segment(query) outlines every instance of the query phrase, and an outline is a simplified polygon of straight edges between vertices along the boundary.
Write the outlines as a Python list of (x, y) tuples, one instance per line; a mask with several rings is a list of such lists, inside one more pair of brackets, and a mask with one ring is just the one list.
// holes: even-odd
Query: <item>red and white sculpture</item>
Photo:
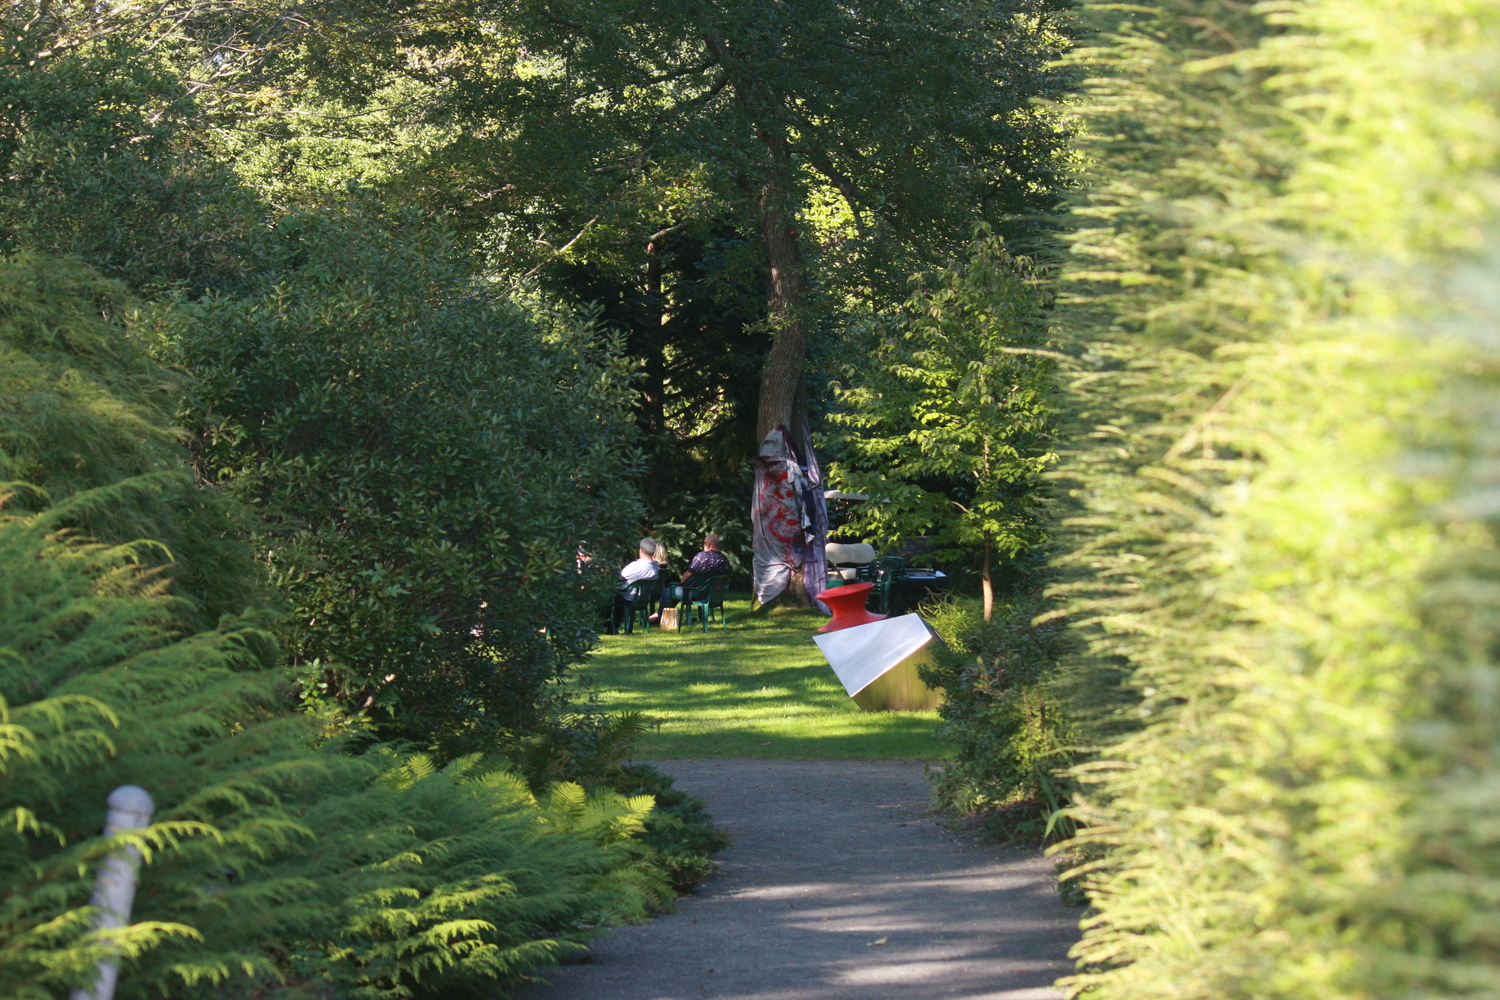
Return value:
[(935, 708), (941, 702), (942, 692), (929, 687), (920, 679), (918, 667), (933, 660), (933, 651), (942, 641), (916, 613), (889, 618), (871, 614), (863, 606), (871, 584), (859, 584), (825, 590), (818, 598), (831, 607), (835, 616), (813, 638), (852, 700), (865, 711), (924, 710)]

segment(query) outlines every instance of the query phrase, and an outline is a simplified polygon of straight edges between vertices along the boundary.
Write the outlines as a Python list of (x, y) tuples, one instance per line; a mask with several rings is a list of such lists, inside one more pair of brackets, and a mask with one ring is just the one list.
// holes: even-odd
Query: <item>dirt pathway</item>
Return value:
[(591, 962), (548, 972), (551, 984), (522, 990), (518, 1000), (1049, 1000), (1061, 996), (1048, 984), (1072, 968), (1064, 954), (1076, 936), (1079, 911), (1060, 903), (1049, 862), (1030, 852), (998, 850), (952, 834), (924, 812), (929, 795), (920, 762), (677, 760), (658, 763), (682, 789), (706, 799), (717, 822), (729, 829), (735, 841), (722, 855), (722, 870), (679, 904), (681, 912), (642, 926), (625, 928), (595, 944)]

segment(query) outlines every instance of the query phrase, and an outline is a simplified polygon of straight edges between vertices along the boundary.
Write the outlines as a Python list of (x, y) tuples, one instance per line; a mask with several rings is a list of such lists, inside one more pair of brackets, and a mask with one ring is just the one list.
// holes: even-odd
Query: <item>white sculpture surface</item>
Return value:
[(918, 614), (909, 614), (816, 635), (814, 639), (848, 694), (866, 711), (932, 709), (941, 701), (941, 692), (928, 687), (919, 679), (918, 666), (932, 659), (932, 646), (942, 641)]

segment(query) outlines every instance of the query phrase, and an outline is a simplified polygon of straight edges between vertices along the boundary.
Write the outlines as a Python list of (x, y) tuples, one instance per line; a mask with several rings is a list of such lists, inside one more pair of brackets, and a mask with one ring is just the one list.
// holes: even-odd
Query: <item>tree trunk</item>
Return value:
[(770, 173), (759, 191), (758, 204), (763, 240), (767, 258), (767, 316), (774, 338), (762, 373), (756, 434), (761, 441), (777, 424), (786, 426), (799, 450), (806, 420), (805, 363), (807, 344), (807, 287), (805, 269), (788, 190), (791, 173), (790, 155), (784, 137), (761, 133), (770, 155)]
[(987, 623), (992, 620), (994, 607), (994, 591), (992, 577), (992, 545), (990, 535), (986, 531), (984, 539), (982, 573), (981, 577), (983, 606), (983, 620)]
[(663, 433), (665, 428), (665, 360), (662, 347), (663, 337), (661, 328), (667, 321), (666, 304), (663, 292), (661, 247), (652, 242), (647, 249), (648, 257), (646, 283), (646, 329), (642, 331), (642, 347), (643, 361), (642, 410), (646, 432), (653, 438)]
[[(801, 452), (807, 413), (804, 378), (808, 335), (806, 275), (790, 199), (791, 160), (785, 137), (764, 130), (759, 134), (769, 153), (769, 169), (757, 199), (767, 263), (767, 314), (774, 338), (764, 365), (760, 388), (757, 427), (758, 443), (778, 425), (786, 426), (799, 461), (807, 462)], [(794, 570), (787, 589), (770, 603), (812, 607), (813, 599), (800, 566)]]
[[(807, 414), (804, 380), (808, 333), (805, 265), (796, 232), (791, 149), (781, 125), (775, 123), (774, 105), (777, 99), (732, 53), (722, 36), (709, 32), (702, 36), (713, 59), (722, 67), (741, 105), (758, 125), (757, 136), (767, 153), (755, 198), (767, 261), (767, 317), (773, 338), (762, 372), (757, 419), (757, 447), (777, 425), (785, 426), (800, 461)], [(813, 605), (800, 565), (794, 570), (789, 587), (769, 604)]]
[[(984, 533), (982, 577), (983, 619), (986, 623), (992, 621), (994, 601), (992, 574), (992, 535), (987, 529)], [(984, 437), (983, 442), (982, 476), (980, 482), (985, 483), (990, 482), (991, 456), (989, 437)]]

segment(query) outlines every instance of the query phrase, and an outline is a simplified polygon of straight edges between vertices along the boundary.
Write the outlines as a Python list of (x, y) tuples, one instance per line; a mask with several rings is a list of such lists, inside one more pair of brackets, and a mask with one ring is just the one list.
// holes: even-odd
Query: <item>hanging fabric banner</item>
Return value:
[(752, 519), (754, 529), (753, 582), (755, 599), (764, 605), (779, 595), (790, 585), (794, 573), (801, 573), (809, 591), (814, 594), (822, 590), (827, 578), (824, 551), (827, 529), (826, 507), (823, 500), (821, 474), (812, 453), (810, 439), (803, 440), (810, 467), (800, 465), (785, 426), (778, 425), (764, 438), (756, 461)]
[(803, 507), (805, 516), (804, 577), (809, 594), (814, 596), (814, 605), (824, 613), (831, 613), (830, 609), (815, 597), (826, 587), (828, 576), (827, 572), (826, 547), (829, 526), (824, 484), (819, 464), (814, 451), (809, 429), (804, 427), (803, 435), (804, 473), (804, 500)]

